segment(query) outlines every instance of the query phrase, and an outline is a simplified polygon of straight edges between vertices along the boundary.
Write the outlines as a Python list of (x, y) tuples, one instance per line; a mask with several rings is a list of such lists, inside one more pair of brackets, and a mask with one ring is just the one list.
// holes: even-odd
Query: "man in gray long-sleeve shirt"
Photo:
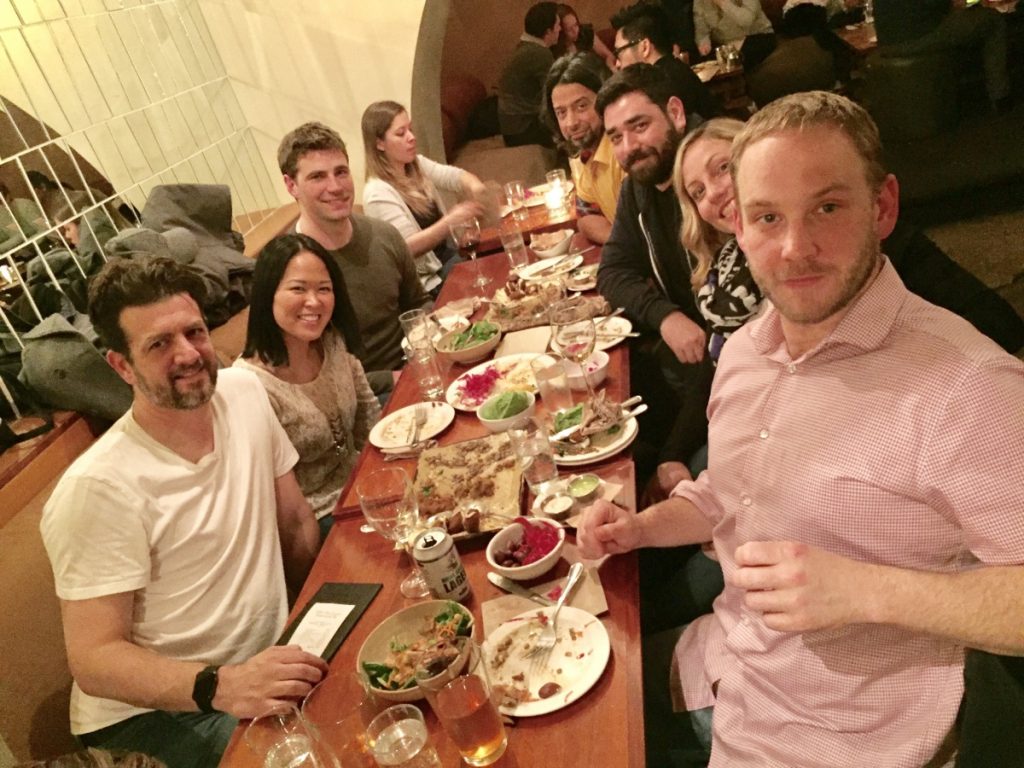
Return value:
[(539, 2), (530, 7), (524, 19), (524, 32), (499, 81), (498, 112), (500, 130), (508, 147), (529, 144), (554, 145), (551, 134), (540, 120), (544, 82), (554, 59), (551, 48), (558, 40), (560, 28), (556, 2)]
[[(402, 333), (398, 318), (403, 311), (431, 305), (417, 275), (415, 264), (401, 235), (393, 226), (352, 212), (355, 189), (344, 143), (335, 131), (319, 123), (306, 123), (286, 135), (279, 146), (278, 161), (288, 192), (299, 202), (300, 216), (294, 229), (319, 241), (337, 260), (344, 276), (350, 301), (357, 319), (365, 350), (361, 360), (367, 372), (390, 371), (401, 367), (403, 360), (401, 345)], [(377, 393), (390, 378), (371, 376), (371, 384)]]

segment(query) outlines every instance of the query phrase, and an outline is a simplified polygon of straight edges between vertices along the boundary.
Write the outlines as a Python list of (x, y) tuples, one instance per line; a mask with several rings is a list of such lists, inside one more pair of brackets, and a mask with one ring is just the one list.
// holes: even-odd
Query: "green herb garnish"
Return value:
[(560, 411), (554, 416), (554, 433), (560, 432), (570, 427), (578, 425), (581, 421), (583, 417), (584, 404), (580, 403), (572, 408)]
[(474, 322), (468, 329), (455, 335), (450, 342), (450, 347), (451, 351), (456, 351), (475, 346), (488, 340), (494, 336), (499, 330), (498, 326), (492, 323), (485, 321)]

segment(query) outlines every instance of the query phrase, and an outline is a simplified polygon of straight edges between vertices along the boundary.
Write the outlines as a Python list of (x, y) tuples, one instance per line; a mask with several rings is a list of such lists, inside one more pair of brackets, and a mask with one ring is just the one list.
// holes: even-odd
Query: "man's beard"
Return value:
[(786, 273), (772, 275), (772, 282), (765, 280), (765, 276), (758, 275), (751, 264), (752, 275), (766, 297), (770, 300), (781, 315), (791, 322), (806, 325), (814, 325), (824, 321), (849, 305), (858, 295), (874, 274), (880, 258), (879, 242), (873, 233), (869, 233), (861, 246), (858, 259), (845, 274), (834, 295), (826, 298), (827, 302), (803, 307), (791, 301), (774, 287), (788, 279), (811, 274), (827, 274), (828, 270), (823, 270), (810, 260)]
[[(631, 153), (622, 165), (632, 178), (639, 183), (647, 185), (657, 185), (668, 181), (671, 176), (676, 151), (683, 137), (682, 133), (677, 130), (674, 126), (670, 126), (664, 142), (660, 146), (639, 148)], [(635, 163), (649, 157), (657, 157), (657, 162), (652, 165), (634, 169)]]
[(586, 151), (595, 151), (603, 135), (603, 128), (594, 128), (587, 131), (583, 136), (578, 139), (569, 139), (568, 142), (576, 154)]
[[(142, 376), (138, 370), (133, 367), (138, 388), (154, 404), (163, 408), (178, 410), (192, 410), (206, 404), (214, 394), (217, 376), (216, 363), (203, 357), (194, 365), (177, 367), (168, 374), (168, 382), (152, 383)], [(182, 392), (175, 385), (175, 377), (194, 373), (204, 369), (209, 377), (207, 382), (195, 385)]]

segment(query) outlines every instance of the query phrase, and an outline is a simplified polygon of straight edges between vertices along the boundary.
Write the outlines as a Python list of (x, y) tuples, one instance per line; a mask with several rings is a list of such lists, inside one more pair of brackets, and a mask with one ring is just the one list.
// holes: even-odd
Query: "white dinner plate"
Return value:
[(377, 448), (386, 449), (400, 448), (409, 445), (409, 439), (413, 429), (416, 408), (420, 405), (429, 408), (426, 422), (420, 427), (419, 440), (426, 440), (439, 434), (451, 424), (455, 417), (455, 410), (448, 403), (430, 402), (406, 406), (389, 414), (376, 423), (369, 433), (369, 442)]
[[(602, 318), (595, 318), (595, 324), (600, 323), (597, 327), (597, 333), (601, 336), (595, 340), (595, 350), (606, 350), (618, 344), (626, 338), (626, 334), (632, 332), (633, 326), (627, 318), (618, 316), (605, 319), (602, 323)], [(552, 333), (552, 338), (550, 344), (553, 351), (560, 354), (560, 349)]]
[(581, 466), (601, 461), (622, 451), (635, 440), (639, 430), (636, 418), (631, 417), (623, 423), (620, 431), (607, 443), (597, 446), (590, 446), (586, 452), (564, 456), (560, 456), (557, 451), (557, 444), (553, 446), (555, 450), (555, 464), (561, 466)]
[[(475, 411), (487, 397), (506, 391), (517, 390), (535, 393), (537, 391), (532, 371), (530, 367), (530, 361), (538, 357), (546, 359), (550, 364), (555, 361), (548, 355), (533, 353), (520, 353), (496, 358), (483, 362), (461, 375), (450, 384), (445, 393), (446, 402), (455, 409), (470, 412)], [(462, 389), (468, 378), (484, 374), (490, 366), (495, 366), (500, 375), (491, 388), (479, 401), (471, 401), (462, 397)]]
[[(582, 254), (562, 255), (543, 259), (518, 270), (517, 274), (524, 280), (547, 280), (567, 273), (575, 269), (583, 262), (584, 258)], [(558, 266), (553, 271), (539, 274), (557, 264)]]
[[(606, 629), (598, 618), (578, 608), (564, 606), (558, 616), (556, 644), (545, 660), (523, 658), (543, 628), (538, 615), (550, 616), (554, 607), (531, 610), (500, 624), (485, 641), (484, 646), (492, 685), (527, 687), (530, 699), (512, 706), (503, 705), (499, 709), (504, 714), (517, 717), (527, 717), (548, 714), (570, 705), (587, 693), (600, 678), (610, 658), (610, 640)], [(538, 695), (541, 687), (549, 682), (561, 686), (558, 692), (543, 699)], [(507, 645), (508, 652), (501, 664), (494, 666), (500, 658), (500, 650)], [(524, 678), (518, 682), (513, 679), (520, 674)]]

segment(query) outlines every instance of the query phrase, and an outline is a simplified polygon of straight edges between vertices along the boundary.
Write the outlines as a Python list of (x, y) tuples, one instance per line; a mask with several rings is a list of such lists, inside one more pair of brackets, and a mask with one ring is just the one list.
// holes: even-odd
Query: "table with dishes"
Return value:
[[(330, 660), (331, 671), (288, 726), (285, 715), (242, 722), (221, 765), (313, 766), (315, 757), (290, 762), (265, 745), (275, 734), (303, 732), (343, 766), (459, 764), (509, 766), (604, 764), (613, 752), (619, 765), (643, 766), (644, 752), (637, 561), (634, 553), (596, 562), (580, 559), (573, 529), (582, 506), (599, 497), (636, 509), (634, 468), (629, 452), (641, 403), (629, 398), (628, 323), (594, 293), (599, 250), (570, 230), (551, 237), (551, 251), (523, 256), (516, 247), (457, 266), (448, 277), (431, 316), (405, 318), (408, 363), (337, 505), (336, 521), (299, 596), (285, 635), (304, 630), (311, 600), (335, 583), (352, 592), (358, 617)], [(417, 520), (413, 533), (394, 524), (410, 507)], [(376, 500), (392, 511), (390, 520), (377, 517)], [(551, 369), (566, 374), (564, 379), (542, 379)], [(565, 597), (565, 609), (552, 616), (558, 597)], [(562, 357), (582, 364), (561, 368)]]
[(502, 201), (497, 221), (482, 230), (478, 248), (480, 255), (500, 252), (503, 246), (501, 234), (513, 229), (519, 232), (526, 238), (574, 226), (576, 216), (575, 196), (572, 182), (567, 179), (564, 170), (559, 169), (548, 174), (548, 179), (545, 183), (527, 187), (522, 182), (514, 181), (505, 184), (499, 197)]

